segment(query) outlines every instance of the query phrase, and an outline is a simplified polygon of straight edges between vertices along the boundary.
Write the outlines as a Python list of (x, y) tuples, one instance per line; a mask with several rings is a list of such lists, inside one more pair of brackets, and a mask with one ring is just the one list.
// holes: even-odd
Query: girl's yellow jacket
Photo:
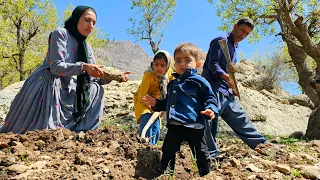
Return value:
[[(152, 110), (148, 109), (147, 107), (143, 105), (142, 101), (142, 97), (148, 94), (149, 95), (152, 97), (159, 99), (160, 97), (160, 89), (159, 80), (160, 78), (151, 72), (150, 71), (146, 71), (144, 75), (142, 81), (135, 94), (134, 95), (134, 109), (137, 122), (138, 123), (140, 123), (140, 116), (143, 114), (148, 113), (152, 113)], [(168, 77), (169, 81), (173, 79), (173, 76), (170, 75), (174, 72), (173, 71), (170, 67), (165, 75)]]

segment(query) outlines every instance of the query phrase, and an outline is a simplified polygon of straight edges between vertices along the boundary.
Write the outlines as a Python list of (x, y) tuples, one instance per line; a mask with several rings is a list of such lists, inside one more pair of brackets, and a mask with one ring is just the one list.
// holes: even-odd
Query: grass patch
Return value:
[(293, 176), (301, 178), (299, 177), (302, 177), (300, 171), (295, 169), (291, 169), (292, 173)]

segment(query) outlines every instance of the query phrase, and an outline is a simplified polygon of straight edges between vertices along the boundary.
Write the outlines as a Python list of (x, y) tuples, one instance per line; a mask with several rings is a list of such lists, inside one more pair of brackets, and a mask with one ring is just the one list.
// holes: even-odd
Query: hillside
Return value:
[(98, 60), (98, 62), (107, 66), (111, 66), (119, 69), (122, 71), (129, 71), (131, 72), (130, 79), (133, 80), (137, 80), (141, 79), (145, 70), (150, 64), (153, 58), (146, 54), (140, 46), (128, 41), (109, 41), (106, 47), (98, 49), (95, 50), (95, 55)]

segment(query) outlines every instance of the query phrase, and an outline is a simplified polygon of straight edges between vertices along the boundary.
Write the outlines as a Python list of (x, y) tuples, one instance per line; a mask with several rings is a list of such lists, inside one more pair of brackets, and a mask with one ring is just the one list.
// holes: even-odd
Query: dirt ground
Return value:
[(206, 176), (202, 177), (198, 176), (195, 160), (191, 155), (187, 145), (183, 145), (181, 149), (177, 154), (176, 168), (173, 176), (166, 174), (159, 175), (158, 170), (161, 154), (161, 145), (153, 146), (146, 143), (142, 143), (135, 132), (125, 132), (112, 127), (108, 127), (104, 129), (89, 131), (85, 133), (75, 133), (66, 129), (34, 131), (22, 135), (10, 134), (0, 134), (0, 179), (114, 179), (118, 180), (139, 179), (212, 179), (316, 179), (320, 172), (319, 166), (320, 154), (320, 141), (313, 141), (307, 142), (295, 140), (291, 142), (278, 138), (272, 140), (275, 144), (269, 147), (260, 147), (255, 151), (250, 149), (237, 138), (229, 136), (220, 136), (218, 140), (222, 154), (219, 158), (212, 160), (212, 172)]

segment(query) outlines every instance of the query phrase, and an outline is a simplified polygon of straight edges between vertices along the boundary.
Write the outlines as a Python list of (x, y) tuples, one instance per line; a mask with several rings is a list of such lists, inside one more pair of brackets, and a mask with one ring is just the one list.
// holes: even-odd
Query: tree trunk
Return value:
[(302, 88), (306, 95), (310, 98), (316, 108), (317, 107), (319, 106), (319, 95), (317, 91), (317, 88), (315, 84), (315, 80), (313, 78), (313, 72), (310, 71), (306, 65), (306, 61), (307, 55), (305, 51), (301, 47), (294, 45), (290, 43), (287, 43), (288, 47), (288, 51), (290, 55), (298, 73), (299, 79), (298, 83)]
[(315, 109), (314, 109), (310, 116), (307, 128), (306, 135), (309, 139), (320, 139), (320, 109), (319, 107)]
[(313, 72), (310, 71), (306, 65), (306, 59), (307, 55), (304, 49), (289, 42), (287, 42), (288, 48), (289, 53), (295, 66), (299, 76), (299, 80), (298, 82), (307, 96), (309, 97), (317, 108), (315, 108), (310, 117), (309, 120), (306, 133), (306, 137), (307, 137), (311, 139), (320, 139), (320, 115), (319, 100), (319, 96), (315, 82), (313, 78)]

